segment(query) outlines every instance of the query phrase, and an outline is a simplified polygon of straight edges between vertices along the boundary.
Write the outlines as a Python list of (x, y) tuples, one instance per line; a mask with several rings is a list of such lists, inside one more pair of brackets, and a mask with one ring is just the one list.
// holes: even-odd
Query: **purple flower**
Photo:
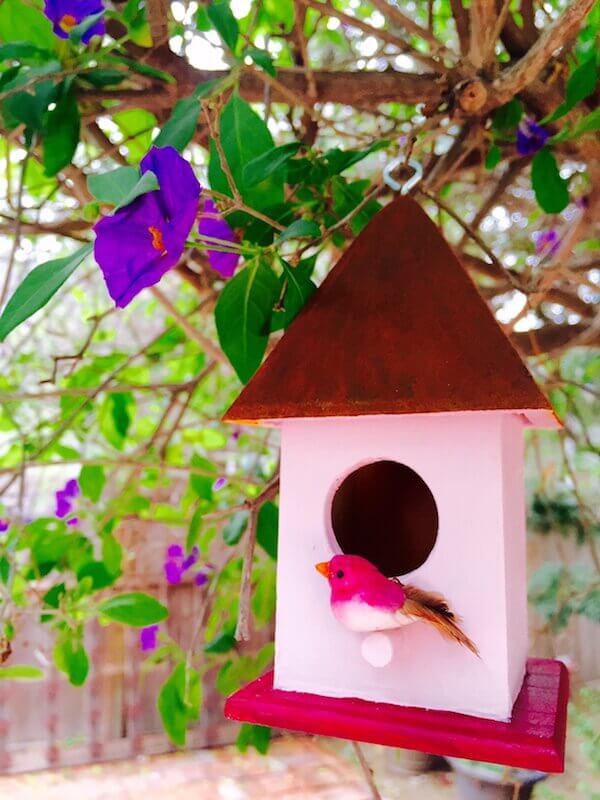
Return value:
[(196, 574), (195, 579), (195, 584), (200, 587), (204, 585), (208, 582), (208, 576), (205, 572), (201, 570)]
[(168, 270), (178, 262), (183, 252), (187, 237), (195, 221), (201, 188), (190, 165), (173, 147), (157, 148), (153, 146), (141, 162), (141, 174), (151, 170), (158, 179), (159, 189), (142, 195), (110, 216), (102, 218), (95, 226), (96, 238), (94, 249), (96, 259), (102, 271), (110, 295), (118, 307), (125, 307), (142, 289), (157, 283)]
[(157, 637), (160, 627), (157, 623), (143, 628), (140, 631), (140, 648), (142, 652), (147, 652), (155, 650), (157, 646)]
[[(44, 13), (53, 24), (53, 33), (63, 39), (67, 39), (72, 29), (89, 17), (104, 12), (104, 6), (101, 0), (45, 0)], [(81, 41), (86, 44), (95, 36), (103, 36), (105, 32), (105, 24), (104, 19), (100, 18), (83, 34)]]
[[(56, 505), (55, 510), (55, 516), (58, 518), (64, 518), (73, 510), (73, 501), (79, 494), (79, 485), (77, 479), (69, 479), (62, 489), (56, 491), (55, 496)], [(73, 525), (78, 523), (78, 519), (74, 522), (69, 521), (69, 524)]]
[[(227, 221), (222, 217), (213, 201), (208, 197), (204, 203), (198, 226), (199, 235), (221, 240), (225, 243), (237, 243), (237, 237)], [(240, 258), (238, 253), (223, 252), (207, 249), (208, 259), (211, 268), (225, 278), (232, 277), (235, 272)]]
[(533, 237), (534, 238), (536, 254), (543, 256), (553, 256), (558, 250), (560, 246), (560, 239), (556, 230), (551, 229), (544, 231), (534, 232)]
[(228, 481), (225, 477), (220, 477), (214, 482), (213, 487), (212, 487), (214, 491), (218, 491), (225, 487), (226, 486)]
[(69, 500), (65, 497), (63, 493), (59, 491), (55, 494), (56, 499), (55, 516), (58, 518), (63, 518), (67, 516), (72, 510), (72, 506)]
[(67, 520), (67, 525), (71, 526), (75, 526), (79, 524), (79, 518), (77, 517), (71, 517), (71, 518)]
[(74, 498), (78, 496), (80, 491), (79, 484), (77, 479), (69, 479), (65, 485), (63, 492), (66, 496)]
[(189, 569), (198, 561), (199, 555), (199, 549), (195, 546), (194, 546), (191, 553), (183, 560), (182, 565), (182, 571), (185, 572)]
[(183, 572), (181, 564), (177, 561), (173, 560), (167, 560), (164, 564), (164, 572), (167, 583), (171, 585), (178, 585), (181, 581)]
[(7, 519), (0, 519), (0, 533), (6, 532), (10, 526), (10, 521)]
[(184, 558), (184, 553), (183, 549), (181, 545), (176, 543), (172, 543), (174, 544), (169, 545), (166, 552), (169, 558)]
[(543, 148), (551, 133), (545, 128), (529, 118), (524, 118), (517, 130), (516, 146), (518, 153), (522, 156), (533, 155)]

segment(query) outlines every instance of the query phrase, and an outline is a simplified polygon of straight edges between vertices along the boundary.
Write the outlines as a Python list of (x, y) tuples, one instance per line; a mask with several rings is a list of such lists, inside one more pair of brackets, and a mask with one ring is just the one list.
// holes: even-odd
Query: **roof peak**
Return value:
[(350, 246), (224, 417), (229, 421), (262, 421), (288, 418), (490, 410), (507, 411), (539, 410), (551, 413), (551, 407), (456, 256), (422, 208), (410, 197), (399, 197), (381, 210)]

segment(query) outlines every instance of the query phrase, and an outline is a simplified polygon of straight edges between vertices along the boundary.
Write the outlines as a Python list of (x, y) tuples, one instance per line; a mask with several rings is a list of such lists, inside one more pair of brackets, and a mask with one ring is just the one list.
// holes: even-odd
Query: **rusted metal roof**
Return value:
[(380, 211), (349, 248), (224, 417), (227, 421), (254, 422), (286, 418), (471, 411), (480, 410), (541, 410), (543, 420), (552, 416), (549, 404), (468, 275), (432, 221), (413, 199), (401, 196)]

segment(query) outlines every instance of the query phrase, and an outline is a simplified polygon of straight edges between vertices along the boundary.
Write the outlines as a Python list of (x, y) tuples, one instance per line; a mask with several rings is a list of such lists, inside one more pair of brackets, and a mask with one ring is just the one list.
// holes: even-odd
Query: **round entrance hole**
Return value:
[(381, 572), (389, 577), (404, 575), (419, 567), (426, 561), (434, 546), (437, 536), (439, 517), (433, 494), (422, 478), (411, 467), (389, 460), (380, 460), (358, 468), (347, 476), (334, 494), (331, 510), (331, 519), (334, 535), (343, 553), (362, 556), (378, 567)]

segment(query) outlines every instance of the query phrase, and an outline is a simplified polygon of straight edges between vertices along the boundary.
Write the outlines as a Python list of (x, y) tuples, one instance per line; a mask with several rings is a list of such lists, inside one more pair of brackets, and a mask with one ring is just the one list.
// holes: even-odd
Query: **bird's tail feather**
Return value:
[(474, 644), (459, 627), (460, 619), (450, 609), (444, 597), (437, 593), (425, 591), (409, 585), (403, 584), (402, 586), (406, 595), (406, 600), (402, 608), (402, 612), (410, 616), (429, 622), (445, 637), (456, 641), (467, 648), (476, 655), (479, 656), (478, 648)]

